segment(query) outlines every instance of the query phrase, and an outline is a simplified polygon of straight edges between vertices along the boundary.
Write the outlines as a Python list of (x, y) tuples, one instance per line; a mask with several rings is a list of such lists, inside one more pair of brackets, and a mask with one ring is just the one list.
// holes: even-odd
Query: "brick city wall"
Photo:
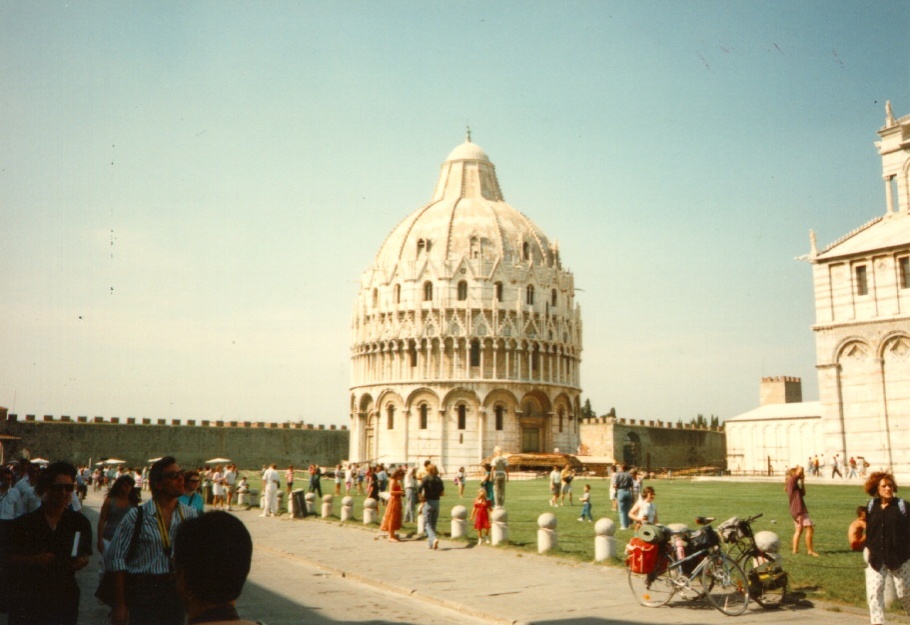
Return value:
[(615, 462), (650, 468), (656, 470), (663, 468), (678, 469), (711, 466), (724, 467), (726, 460), (726, 434), (723, 428), (702, 428), (687, 424), (605, 417), (583, 418), (580, 424), (580, 440), (589, 455), (612, 458)]
[(31, 456), (54, 460), (68, 460), (77, 464), (109, 458), (124, 459), (128, 465), (142, 466), (151, 458), (172, 455), (185, 467), (202, 465), (206, 460), (218, 457), (230, 458), (241, 468), (250, 469), (274, 462), (285, 467), (289, 464), (304, 466), (312, 462), (331, 467), (347, 457), (350, 432), (344, 427), (283, 423), (239, 422), (151, 419), (86, 417), (20, 416), (0, 413), (0, 433), (15, 436), (21, 439), (4, 441), (4, 455), (7, 460), (18, 458), (26, 449)]

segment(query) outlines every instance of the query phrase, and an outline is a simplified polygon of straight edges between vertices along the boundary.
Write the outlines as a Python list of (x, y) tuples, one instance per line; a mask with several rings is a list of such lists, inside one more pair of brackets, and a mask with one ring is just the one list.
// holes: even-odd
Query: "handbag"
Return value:
[[(111, 608), (115, 607), (116, 597), (114, 578), (115, 572), (106, 569), (102, 576), (94, 596), (103, 603)], [(125, 559), (128, 563), (134, 554), (138, 541), (138, 537), (140, 532), (143, 518), (143, 508), (139, 506), (128, 551)]]

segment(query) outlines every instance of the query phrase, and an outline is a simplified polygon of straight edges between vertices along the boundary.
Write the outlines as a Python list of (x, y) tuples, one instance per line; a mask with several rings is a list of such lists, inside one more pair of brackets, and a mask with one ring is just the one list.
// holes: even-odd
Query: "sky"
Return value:
[(811, 265), (795, 259), (809, 251), (810, 228), (824, 246), (886, 211), (880, 162), (874, 143), (890, 99), (897, 117), (910, 113), (910, 4), (903, 0), (871, 3), (733, 2), (82, 2), (0, 3), (0, 403), (13, 413), (348, 424), (351, 316), (360, 278), (393, 226), (430, 200), (441, 162), (465, 137), (466, 126), (494, 163), (505, 198), (559, 242), (564, 266), (574, 273), (583, 322), (582, 395), (600, 415), (614, 408), (620, 417), (687, 421), (699, 414), (730, 418), (757, 406), (761, 376), (801, 376), (805, 400), (817, 400)]

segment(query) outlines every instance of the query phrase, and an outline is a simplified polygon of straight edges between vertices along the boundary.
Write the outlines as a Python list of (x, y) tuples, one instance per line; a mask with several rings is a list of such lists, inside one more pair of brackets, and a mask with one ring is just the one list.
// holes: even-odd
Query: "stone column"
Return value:
[(601, 562), (613, 558), (616, 551), (615, 528), (615, 524), (613, 520), (608, 518), (601, 518), (595, 524), (595, 562)]
[(334, 494), (327, 494), (323, 496), (323, 502), (321, 512), (321, 517), (324, 519), (331, 517), (333, 512), (333, 502)]
[(538, 518), (538, 553), (543, 554), (557, 548), (558, 543), (556, 530), (557, 524), (557, 517), (553, 514), (548, 512), (541, 514)]
[(349, 496), (345, 496), (342, 500), (342, 504), (340, 520), (345, 521), (349, 520), (353, 518), (353, 497)]
[(457, 505), (453, 507), (451, 514), (451, 537), (454, 539), (463, 538), (466, 534), (466, 527), (467, 509), (463, 506)]
[(894, 179), (894, 175), (884, 175), (883, 178), (885, 182), (886, 208), (889, 215), (894, 212), (893, 197), (892, 180)]
[(371, 525), (376, 523), (378, 507), (378, 502), (374, 499), (368, 498), (364, 500), (363, 509), (363, 525)]
[(508, 528), (507, 524), (508, 516), (506, 509), (502, 508), (494, 508), (491, 514), (491, 544), (495, 546), (501, 543), (505, 544), (508, 543)]
[(305, 495), (306, 509), (306, 515), (316, 515), (315, 500), (316, 496), (315, 493), (310, 492)]

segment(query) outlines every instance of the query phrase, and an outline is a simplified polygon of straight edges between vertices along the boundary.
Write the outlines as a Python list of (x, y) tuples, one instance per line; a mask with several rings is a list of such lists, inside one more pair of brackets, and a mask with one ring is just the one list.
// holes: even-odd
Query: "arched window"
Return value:
[(412, 340), (409, 345), (409, 349), (410, 365), (412, 367), (417, 367), (417, 354), (416, 343)]
[(534, 292), (535, 290), (533, 285), (528, 285), (526, 292), (526, 301), (527, 305), (534, 305)]
[(524, 242), (522, 246), (522, 256), (523, 260), (529, 260), (530, 258), (530, 247), (528, 243)]
[(558, 294), (556, 289), (551, 290), (551, 306), (555, 308), (557, 306), (558, 298)]
[(428, 405), (424, 403), (419, 406), (419, 429), (426, 430), (428, 427)]
[(401, 300), (401, 286), (400, 284), (396, 284), (393, 291), (394, 301), (395, 304), (399, 304)]
[(377, 308), (378, 304), (378, 289), (374, 288), (372, 292), (372, 306)]
[(387, 407), (387, 429), (394, 429), (394, 424), (395, 406), (390, 403)]
[(537, 371), (539, 366), (539, 352), (537, 346), (532, 353), (532, 361), (531, 366), (533, 371)]
[(561, 434), (562, 433), (564, 428), (564, 413), (561, 408), (558, 414), (558, 430)]
[(428, 247), (424, 239), (419, 239), (417, 242), (417, 257), (419, 258), (421, 255)]
[(459, 281), (457, 287), (457, 298), (459, 301), (463, 301), (467, 300), (468, 294), (468, 285), (466, 281)]
[(480, 344), (479, 340), (472, 340), (470, 347), (470, 366), (480, 366)]
[(495, 408), (495, 428), (498, 432), (503, 430), (504, 416), (504, 407), (498, 404)]
[(503, 282), (496, 282), (494, 285), (494, 293), (496, 301), (501, 302), (503, 301)]
[(464, 404), (460, 404), (457, 409), (458, 421), (458, 430), (466, 430), (466, 407)]
[(424, 301), (432, 301), (433, 297), (433, 285), (431, 281), (426, 281), (423, 286), (424, 296)]

